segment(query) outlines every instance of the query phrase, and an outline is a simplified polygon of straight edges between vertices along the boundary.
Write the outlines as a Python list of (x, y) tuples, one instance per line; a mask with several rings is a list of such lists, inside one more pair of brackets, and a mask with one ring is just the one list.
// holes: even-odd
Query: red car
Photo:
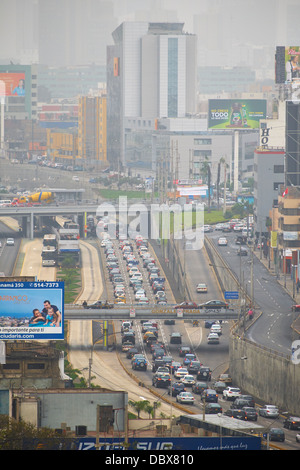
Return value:
[(192, 302), (188, 302), (186, 301), (176, 305), (174, 308), (177, 309), (195, 309), (199, 308), (197, 304), (198, 303)]

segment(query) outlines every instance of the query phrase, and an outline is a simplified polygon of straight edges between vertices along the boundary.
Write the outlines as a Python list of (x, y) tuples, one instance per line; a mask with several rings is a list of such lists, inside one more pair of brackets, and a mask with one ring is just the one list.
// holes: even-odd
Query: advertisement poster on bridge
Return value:
[(26, 282), (0, 282), (0, 340), (60, 340), (64, 339), (64, 282), (58, 282), (38, 281)]

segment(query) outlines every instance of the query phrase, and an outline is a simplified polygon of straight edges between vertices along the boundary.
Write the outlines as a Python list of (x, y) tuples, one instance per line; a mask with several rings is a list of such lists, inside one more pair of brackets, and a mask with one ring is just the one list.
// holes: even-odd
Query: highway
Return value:
[[(69, 334), (68, 338), (70, 346), (69, 359), (74, 368), (81, 370), (87, 380), (92, 376), (92, 382), (106, 388), (114, 390), (128, 390), (129, 400), (138, 401), (146, 398), (151, 403), (157, 400), (162, 404), (158, 411), (177, 416), (186, 412), (191, 413), (203, 413), (203, 405), (199, 396), (195, 395), (196, 401), (195, 406), (177, 405), (175, 398), (170, 397), (165, 389), (153, 389), (151, 380), (153, 374), (151, 368), (152, 358), (142, 340), (141, 323), (138, 319), (133, 320), (139, 350), (145, 353), (149, 366), (146, 372), (132, 371), (130, 361), (120, 350), (121, 335), (119, 334), (121, 322), (118, 320), (114, 322), (118, 347), (113, 351), (104, 350), (93, 342), (92, 330), (94, 322), (88, 319), (69, 321)], [(207, 330), (202, 323), (196, 329), (189, 320), (176, 319), (175, 325), (165, 325), (163, 319), (158, 318), (159, 328), (159, 338), (163, 340), (166, 346), (168, 354), (172, 355), (174, 359), (179, 359), (177, 345), (171, 345), (169, 339), (172, 332), (179, 331), (182, 335), (184, 345), (190, 345), (197, 358), (205, 365), (209, 366), (212, 371), (213, 381), (226, 369), (228, 357), (228, 339), (230, 322), (223, 322), (223, 334), (219, 345), (208, 345), (206, 341)], [(76, 303), (81, 306), (83, 300), (95, 301), (99, 298), (109, 298), (111, 286), (105, 277), (105, 267), (101, 263), (102, 253), (99, 257), (99, 249), (97, 241), (88, 242), (82, 241), (81, 245), (83, 264), (82, 270), (83, 276), (83, 289)], [(205, 251), (197, 253), (197, 263), (195, 263), (195, 253), (186, 253), (187, 260), (190, 255), (193, 261), (192, 265), (188, 264), (189, 268), (189, 281), (191, 286), (205, 279), (209, 289), (209, 294), (195, 294), (194, 299), (199, 302), (205, 301), (213, 290), (213, 298), (221, 295), (213, 273), (207, 266), (207, 260)], [(35, 264), (39, 252), (41, 241), (37, 239), (22, 244), (24, 259), (22, 275), (32, 275), (32, 272), (39, 273), (42, 279), (52, 280), (55, 276), (55, 268), (42, 268)], [(287, 439), (285, 445), (289, 448), (299, 448), (295, 441), (295, 432), (285, 430)], [(274, 423), (265, 418), (259, 417), (259, 423), (267, 428)], [(220, 396), (219, 401), (225, 411), (230, 405)], [(281, 417), (275, 424), (283, 425)], [(0, 270), (3, 259), (1, 253), (0, 260)]]
[[(276, 277), (269, 272), (259, 260), (259, 253), (258, 256), (253, 255), (253, 277), (255, 302), (257, 306), (257, 311), (262, 311), (263, 313), (251, 328), (247, 329), (246, 335), (249, 339), (258, 344), (282, 354), (290, 355), (291, 351), (292, 333), (291, 325), (294, 318), (291, 309), (294, 301), (284, 288), (278, 283)], [(217, 230), (208, 235), (228, 265), (238, 278), (242, 275), (248, 293), (251, 293), (251, 253), (250, 248), (248, 256), (237, 256), (237, 252), (240, 246), (235, 244), (236, 236), (234, 232), (223, 234)], [(228, 246), (218, 246), (217, 241), (221, 235), (225, 235), (228, 241)]]

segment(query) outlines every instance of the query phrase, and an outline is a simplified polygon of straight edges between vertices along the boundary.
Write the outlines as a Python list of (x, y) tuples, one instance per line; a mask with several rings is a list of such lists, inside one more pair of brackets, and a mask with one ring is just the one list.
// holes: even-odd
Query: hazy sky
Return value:
[[(111, 32), (124, 21), (176, 21), (184, 23), (184, 31), (198, 35), (198, 48), (205, 56), (198, 56), (204, 60), (204, 64), (227, 65), (253, 64), (257, 59), (251, 56), (249, 51), (252, 46), (273, 48), (277, 45), (300, 45), (300, 0), (115, 0), (0, 0), (0, 64), (10, 60), (28, 64), (41, 62), (45, 64), (49, 53), (49, 65), (78, 65), (92, 62), (105, 64), (106, 45), (113, 43)], [(266, 54), (264, 50), (260, 55)]]

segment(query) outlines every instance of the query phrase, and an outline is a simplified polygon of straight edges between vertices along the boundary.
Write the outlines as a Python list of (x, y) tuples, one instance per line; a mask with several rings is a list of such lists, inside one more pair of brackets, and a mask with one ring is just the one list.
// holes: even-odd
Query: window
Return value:
[(36, 369), (40, 370), (45, 369), (45, 364), (43, 363), (28, 363), (27, 366), (28, 370), (36, 370)]
[(194, 140), (194, 145), (211, 145), (212, 143), (212, 139), (208, 138), (197, 138), (195, 139)]
[(19, 370), (20, 368), (20, 364), (18, 363), (6, 363), (8, 364), (3, 364), (2, 366), (4, 370)]
[(284, 173), (284, 165), (274, 165), (273, 172), (276, 173)]

